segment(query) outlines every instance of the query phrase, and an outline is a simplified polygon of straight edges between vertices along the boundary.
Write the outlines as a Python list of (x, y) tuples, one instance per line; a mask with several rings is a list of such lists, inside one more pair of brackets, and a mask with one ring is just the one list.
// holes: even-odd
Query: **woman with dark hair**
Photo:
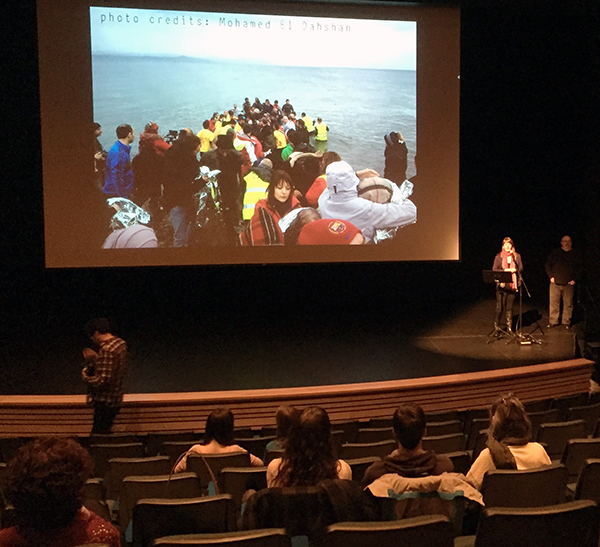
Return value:
[(271, 175), (271, 179), (267, 192), (267, 198), (259, 200), (256, 204), (253, 216), (246, 228), (240, 235), (241, 245), (246, 246), (279, 245), (284, 244), (284, 237), (279, 225), (280, 219), (294, 209), (301, 207), (299, 202), (293, 194), (293, 187), (291, 177), (287, 172), (280, 170), (274, 170)]
[[(187, 455), (192, 452), (200, 454), (219, 454), (235, 452), (248, 452), (234, 442), (234, 417), (232, 411), (226, 408), (220, 408), (213, 411), (208, 417), (206, 422), (204, 438), (202, 444), (197, 444), (191, 447), (185, 455), (176, 466), (174, 470), (176, 473), (186, 471), (187, 461)], [(258, 467), (263, 466), (263, 461), (250, 453), (250, 465)]]
[(519, 399), (512, 394), (508, 394), (497, 399), (493, 404), (490, 410), (490, 422), (487, 446), (480, 454), (472, 465), (466, 478), (475, 488), (480, 489), (486, 472), (495, 469), (529, 469), (551, 464), (551, 460), (541, 444), (534, 442), (530, 442), (531, 432), (531, 423), (523, 406)]
[(351, 467), (344, 460), (336, 460), (333, 455), (331, 443), (331, 426), (329, 418), (325, 410), (317, 406), (313, 406), (303, 410), (293, 425), (286, 443), (283, 457), (275, 459), (270, 463), (267, 469), (267, 487), (312, 486), (325, 479), (352, 479)]
[(519, 289), (519, 275), (523, 268), (522, 262), (520, 254), (515, 251), (513, 240), (509, 237), (504, 237), (502, 244), (502, 251), (495, 256), (492, 269), (495, 271), (505, 271), (512, 272), (512, 279), (510, 283), (497, 283), (496, 288), (496, 305), (494, 325), (495, 331), (502, 330), (501, 320), (505, 318), (507, 332), (512, 335), (512, 327), (513, 305), (515, 297)]
[(58, 547), (96, 543), (120, 547), (120, 534), (115, 528), (83, 505), (83, 489), (86, 481), (92, 474), (93, 462), (88, 452), (74, 440), (69, 438), (50, 437), (36, 439), (22, 447), (7, 467), (5, 481), (5, 493), (8, 500), (13, 506), (16, 526), (0, 530), (0, 545), (7, 547)]
[(286, 405), (278, 407), (276, 414), (276, 424), (277, 428), (276, 433), (276, 438), (268, 443), (266, 447), (266, 451), (271, 450), (280, 450), (284, 448), (284, 444), (290, 433), (292, 427), (298, 418), (299, 414), (298, 410), (292, 406), (284, 406)]

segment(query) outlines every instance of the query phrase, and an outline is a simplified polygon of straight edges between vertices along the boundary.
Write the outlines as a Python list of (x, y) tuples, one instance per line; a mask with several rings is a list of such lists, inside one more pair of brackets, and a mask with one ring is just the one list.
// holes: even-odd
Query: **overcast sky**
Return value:
[(233, 60), (259, 64), (323, 67), (333, 66), (359, 68), (416, 70), (416, 21), (381, 21), (312, 17), (292, 17), (161, 10), (91, 7), (92, 54), (165, 55), (181, 55), (219, 60)]

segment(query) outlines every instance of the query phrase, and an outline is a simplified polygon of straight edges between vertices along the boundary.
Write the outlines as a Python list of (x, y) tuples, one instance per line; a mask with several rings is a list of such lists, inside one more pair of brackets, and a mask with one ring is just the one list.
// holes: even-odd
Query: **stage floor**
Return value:
[[(131, 393), (191, 392), (290, 387), (369, 382), (465, 373), (565, 360), (574, 356), (574, 331), (563, 328), (547, 329), (547, 315), (539, 321), (544, 333), (538, 329), (533, 335), (543, 343), (525, 346), (498, 340), (488, 344), (488, 334), (492, 329), (495, 300), (485, 299), (449, 309), (441, 309), (437, 317), (429, 310), (420, 314), (414, 308), (394, 317), (382, 317), (380, 322), (366, 324), (350, 316), (336, 317), (331, 312), (324, 318), (317, 313), (293, 324), (252, 325), (251, 320), (232, 320), (225, 325), (216, 326), (191, 320), (167, 321), (140, 321), (124, 335), (131, 348), (133, 363), (127, 391)], [(14, 340), (4, 348), (0, 387), (0, 395), (75, 394), (86, 392), (78, 374), (81, 363), (80, 352), (85, 342), (78, 334), (60, 331), (33, 345), (24, 340)], [(530, 304), (524, 311), (533, 308), (545, 311), (545, 306)], [(523, 329), (529, 333), (535, 328), (534, 324)]]

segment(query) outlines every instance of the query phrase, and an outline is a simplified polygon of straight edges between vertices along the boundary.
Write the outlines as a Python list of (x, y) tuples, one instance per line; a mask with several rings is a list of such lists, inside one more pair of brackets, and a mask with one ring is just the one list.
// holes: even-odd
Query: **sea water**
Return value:
[(227, 63), (184, 57), (158, 57), (93, 55), (93, 92), (94, 120), (102, 125), (103, 133), (100, 140), (107, 150), (114, 142), (116, 126), (125, 123), (131, 124), (137, 134), (132, 149), (132, 158), (137, 152), (139, 134), (150, 121), (157, 123), (161, 134), (188, 127), (195, 133), (202, 129), (202, 122), (216, 112), (232, 109), (234, 102), (241, 110), (244, 98), (277, 101), (281, 106), (289, 98), (298, 116), (304, 111), (315, 121), (320, 116), (329, 127), (327, 148), (336, 152), (357, 170), (370, 167), (384, 175), (384, 136), (391, 131), (403, 132), (409, 150), (408, 177), (415, 174), (413, 158), (416, 152), (416, 71), (401, 70), (295, 67)]

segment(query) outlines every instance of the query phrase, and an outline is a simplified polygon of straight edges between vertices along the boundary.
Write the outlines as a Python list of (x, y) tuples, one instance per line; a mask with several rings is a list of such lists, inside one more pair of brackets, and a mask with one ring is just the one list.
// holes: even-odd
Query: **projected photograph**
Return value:
[(416, 171), (417, 139), (417, 21), (390, 20), (90, 7), (94, 161), (95, 183), (89, 190), (111, 210), (102, 249), (187, 248), (190, 252), (206, 249), (235, 254), (242, 247), (349, 245), (392, 246), (399, 234), (415, 230), (428, 219), (417, 215), (423, 204)]

